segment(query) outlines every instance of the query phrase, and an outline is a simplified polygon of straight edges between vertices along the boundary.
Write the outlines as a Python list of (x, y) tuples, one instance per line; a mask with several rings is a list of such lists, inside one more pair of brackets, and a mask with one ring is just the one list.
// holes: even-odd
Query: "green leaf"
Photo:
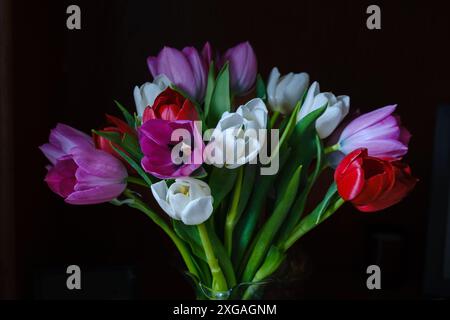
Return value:
[(214, 231), (212, 224), (206, 224), (206, 228), (208, 229), (208, 233), (217, 259), (227, 281), (227, 283), (230, 288), (236, 286), (236, 278), (233, 266), (230, 260), (225, 248), (215, 232)]
[(285, 192), (292, 173), (299, 165), (303, 165), (305, 169), (302, 174), (300, 185), (302, 188), (305, 184), (309, 166), (317, 153), (316, 136), (317, 135), (315, 125), (316, 121), (323, 113), (326, 109), (326, 105), (312, 112), (298, 122), (294, 128), (289, 140), (289, 145), (292, 149), (291, 155), (286, 164), (283, 168), (278, 181), (278, 190), (277, 203)]
[(130, 127), (135, 128), (136, 126), (135, 118), (131, 115), (129, 111), (124, 107), (116, 100), (114, 100), (115, 103), (122, 113), (127, 123)]
[(256, 97), (262, 99), (262, 100), (266, 100), (267, 99), (266, 88), (265, 84), (260, 74), (257, 75), (256, 86)]
[[(255, 187), (251, 195), (247, 208), (243, 213), (236, 228), (234, 244), (235, 242), (236, 244), (233, 256), (233, 261), (235, 265), (242, 266), (242, 261), (245, 261), (244, 257), (249, 245), (252, 241), (255, 229), (257, 224), (260, 219), (269, 191), (273, 185), (277, 176), (275, 175), (267, 175), (263, 176), (257, 176)], [(290, 154), (290, 149), (284, 146), (280, 152), (280, 160), (279, 164), (282, 168)]]
[(247, 265), (244, 270), (242, 277), (242, 281), (247, 282), (252, 280), (266, 255), (275, 237), (295, 199), (300, 180), (300, 177), (302, 170), (301, 164), (291, 175), (286, 192), (282, 195), (281, 199), (276, 206), (274, 211), (262, 228), (255, 239), (252, 252), (249, 257)]
[(216, 82), (211, 99), (210, 106), (208, 111), (207, 124), (209, 128), (215, 128), (223, 113), (230, 110), (231, 105), (230, 96), (230, 85), (229, 68), (229, 64), (226, 62), (222, 69), (218, 74)]
[(257, 282), (265, 279), (273, 274), (278, 268), (285, 259), (287, 255), (281, 249), (275, 246), (271, 246), (264, 262), (255, 275), (252, 281)]
[(321, 203), (308, 215), (302, 219), (289, 236), (285, 243), (283, 244), (283, 248), (286, 250), (296, 241), (302, 236), (314, 228), (333, 214), (344, 202), (340, 197), (337, 191), (337, 187), (334, 181), (330, 187)]
[(140, 161), (142, 157), (142, 153), (138, 142), (136, 137), (127, 133), (125, 133), (122, 138), (120, 132), (111, 132), (92, 130), (92, 132), (106, 139), (115, 144), (121, 148), (126, 152), (131, 155), (132, 158), (137, 161)]
[(246, 207), (252, 191), (253, 190), (256, 173), (259, 168), (257, 165), (256, 165), (249, 164), (245, 166), (244, 173), (243, 181), (241, 189), (241, 194), (239, 200), (238, 208), (237, 213), (238, 220), (241, 215)]
[(205, 98), (204, 107), (205, 118), (209, 118), (208, 117), (212, 97), (216, 82), (215, 75), (215, 66), (214, 61), (211, 61), (209, 68), (207, 86)]
[(214, 167), (211, 172), (209, 180), (209, 184), (214, 201), (213, 203), (214, 211), (220, 205), (222, 201), (225, 197), (232, 189), (234, 185), (237, 174), (237, 170), (231, 170), (224, 168), (226, 167), (220, 168)]
[(316, 154), (316, 162), (314, 170), (312, 174), (307, 178), (306, 185), (300, 192), (294, 204), (291, 209), (288, 217), (284, 223), (279, 235), (280, 241), (284, 241), (289, 235), (300, 220), (304, 210), (310, 192), (320, 173), (322, 172), (324, 160), (324, 152), (322, 142), (317, 134), (315, 138)]
[(182, 240), (188, 244), (191, 250), (195, 257), (193, 259), (196, 264), (197, 269), (200, 271), (201, 280), (203, 284), (210, 285), (212, 280), (210, 271), (207, 262), (204, 249), (203, 248), (197, 226), (186, 225), (180, 221), (176, 220), (172, 220), (173, 222), (173, 227), (175, 232)]
[(198, 257), (204, 261), (207, 262), (204, 250), (201, 241), (197, 226), (186, 225), (182, 222), (178, 220), (173, 220), (173, 226), (175, 231), (179, 237), (189, 244), (191, 248), (193, 253)]
[(147, 175), (139, 164), (124, 152), (116, 147), (111, 143), (111, 147), (126, 161), (129, 163), (132, 168), (136, 170), (136, 171), (144, 180), (148, 185), (149, 187), (152, 185), (152, 181), (150, 177)]

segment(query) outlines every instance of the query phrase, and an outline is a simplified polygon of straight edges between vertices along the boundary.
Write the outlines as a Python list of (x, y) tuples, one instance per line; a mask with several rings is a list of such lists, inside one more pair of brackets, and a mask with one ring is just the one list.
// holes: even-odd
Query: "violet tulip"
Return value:
[(125, 190), (126, 186), (127, 170), (121, 162), (113, 156), (103, 151), (94, 148), (91, 138), (83, 133), (65, 125), (59, 124), (51, 133), (49, 143), (39, 147), (53, 165), (48, 166), (48, 171), (45, 180), (52, 191), (64, 198), (67, 203), (80, 205), (87, 204), (94, 204), (106, 202), (112, 200), (118, 196)]
[(368, 149), (369, 156), (381, 158), (400, 159), (408, 152), (408, 144), (411, 136), (407, 129), (401, 126), (399, 117), (393, 115), (397, 105), (390, 105), (362, 115), (355, 119), (347, 125), (341, 134), (339, 140), (339, 150), (346, 154), (350, 154), (354, 149), (364, 148)]
[(206, 91), (207, 79), (209, 66), (206, 60), (210, 59), (211, 50), (208, 42), (203, 49), (204, 58), (195, 47), (185, 47), (182, 51), (169, 47), (164, 47), (156, 57), (152, 56), (148, 57), (147, 62), (151, 74), (155, 78), (161, 75), (165, 75), (171, 82), (184, 91), (197, 101), (202, 102)]
[(221, 65), (225, 64), (228, 60), (229, 64), (230, 72), (231, 89), (234, 94), (239, 96), (247, 94), (255, 85), (257, 73), (257, 59), (253, 49), (249, 42), (243, 42), (234, 47), (227, 50), (221, 58)]
[(170, 121), (158, 119), (147, 120), (139, 129), (140, 145), (144, 155), (141, 164), (145, 171), (161, 179), (185, 177), (189, 176), (202, 165), (204, 144), (199, 130), (195, 121), (184, 120)]
[(90, 136), (82, 132), (67, 125), (63, 124), (57, 124), (56, 128), (52, 129), (50, 133), (49, 142), (39, 147), (40, 149), (52, 164), (55, 164), (57, 159), (70, 153), (71, 149), (77, 147), (90, 148), (94, 148), (94, 142)]

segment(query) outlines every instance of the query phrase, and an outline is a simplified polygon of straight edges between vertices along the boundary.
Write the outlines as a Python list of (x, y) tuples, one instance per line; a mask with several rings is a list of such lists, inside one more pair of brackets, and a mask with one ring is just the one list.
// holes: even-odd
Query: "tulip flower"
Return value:
[(143, 85), (139, 87), (135, 86), (133, 93), (137, 112), (138, 116), (141, 118), (143, 114), (146, 107), (153, 105), (155, 100), (158, 95), (162, 92), (171, 84), (169, 79), (163, 75), (158, 75), (152, 83), (148, 82), (144, 83)]
[(106, 202), (115, 198), (123, 192), (126, 186), (127, 171), (121, 162), (109, 154), (103, 151), (95, 149), (92, 139), (87, 135), (75, 129), (63, 124), (58, 124), (56, 128), (51, 131), (49, 142), (40, 147), (41, 150), (51, 163), (48, 167), (48, 171), (45, 180), (52, 191), (65, 198), (65, 201), (72, 204), (90, 204)]
[(159, 119), (171, 121), (180, 120), (198, 120), (199, 118), (198, 114), (193, 103), (188, 99), (183, 96), (179, 93), (170, 88), (167, 88), (157, 97), (152, 105), (147, 107), (143, 113), (142, 122), (144, 123), (149, 120), (155, 119)]
[(49, 139), (49, 143), (43, 145), (39, 147), (40, 149), (52, 164), (55, 164), (58, 158), (60, 158), (70, 153), (71, 149), (77, 147), (90, 148), (94, 148), (94, 144), (90, 136), (78, 130), (64, 124), (59, 124), (51, 131)]
[[(186, 47), (181, 51), (168, 47), (164, 47), (156, 57), (151, 56), (146, 60), (151, 73), (154, 78), (160, 75), (164, 75), (175, 85), (185, 91), (193, 98), (199, 102), (203, 101), (206, 89), (208, 72), (208, 66), (206, 61), (209, 57), (202, 57), (196, 49), (192, 47)], [(210, 54), (211, 51), (208, 42), (203, 51), (206, 54)]]
[(167, 187), (166, 181), (161, 181), (151, 186), (152, 193), (160, 206), (171, 218), (182, 221), (185, 225), (199, 225), (206, 221), (211, 215), (213, 211), (213, 198), (211, 195), (210, 187), (203, 181), (191, 178), (184, 178), (182, 179), (176, 179), (174, 183)]
[[(122, 138), (126, 134), (132, 136), (136, 136), (136, 132), (126, 123), (120, 119), (116, 117), (110, 115), (106, 115), (108, 122), (116, 126), (105, 127), (98, 132), (117, 132)], [(96, 148), (104, 151), (120, 159), (121, 159), (121, 156), (117, 154), (115, 150), (111, 146), (111, 141), (94, 133), (93, 137), (94, 143)], [(120, 148), (119, 146), (115, 145), (116, 147)]]
[(220, 65), (224, 65), (227, 61), (229, 62), (230, 74), (231, 89), (234, 94), (239, 96), (247, 94), (253, 87), (255, 85), (257, 73), (257, 60), (254, 51), (249, 42), (243, 42), (234, 47), (227, 50), (221, 58)]
[(407, 129), (401, 126), (399, 117), (393, 115), (397, 105), (390, 105), (360, 116), (347, 125), (341, 134), (338, 142), (340, 151), (347, 154), (358, 148), (367, 148), (369, 155), (381, 158), (389, 158), (400, 159), (408, 152), (408, 144), (411, 136)]
[(329, 137), (349, 112), (350, 104), (350, 98), (347, 96), (339, 96), (337, 97), (331, 92), (320, 93), (319, 83), (314, 82), (309, 89), (304, 102), (297, 116), (297, 122), (304, 118), (310, 113), (326, 105), (327, 105), (327, 109), (325, 111), (316, 121), (316, 129), (319, 136), (322, 139)]
[(259, 131), (266, 128), (268, 112), (263, 100), (256, 98), (239, 107), (235, 113), (224, 112), (217, 126), (212, 133), (210, 141), (205, 150), (205, 160), (210, 164), (220, 167), (224, 165), (231, 170), (254, 160), (265, 143), (265, 135), (261, 135)]
[(337, 167), (334, 176), (338, 191), (340, 195), (344, 200), (349, 201), (359, 210), (363, 212), (372, 212), (381, 210), (391, 206), (401, 201), (414, 187), (417, 182), (416, 178), (412, 177), (410, 168), (406, 165), (397, 161), (389, 161), (369, 156), (367, 149), (357, 149), (346, 156)]
[(161, 179), (187, 177), (202, 165), (203, 153), (204, 146), (200, 132), (195, 122), (184, 120), (170, 121), (158, 119), (146, 121), (139, 129), (139, 140), (142, 151), (144, 155), (141, 164), (145, 171)]
[(282, 77), (277, 67), (273, 68), (269, 77), (267, 88), (268, 99), (269, 105), (274, 112), (279, 112), (283, 114), (290, 114), (302, 97), (309, 84), (309, 75), (306, 73), (296, 73), (298, 74), (290, 73)]

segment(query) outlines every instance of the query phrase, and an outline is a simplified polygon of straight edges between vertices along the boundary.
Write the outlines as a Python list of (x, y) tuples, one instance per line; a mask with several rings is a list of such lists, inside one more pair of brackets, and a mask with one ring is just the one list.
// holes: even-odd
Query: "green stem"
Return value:
[(136, 177), (128, 176), (127, 178), (127, 182), (130, 183), (141, 186), (148, 188), (148, 185), (141, 179)]
[(207, 229), (204, 223), (197, 226), (204, 249), (208, 264), (210, 268), (213, 279), (213, 283), (212, 288), (213, 290), (223, 292), (228, 290), (227, 283), (223, 273), (220, 267), (217, 259), (215, 256), (211, 242), (208, 233)]
[(325, 154), (329, 154), (334, 152), (340, 150), (340, 144), (338, 143), (336, 144), (325, 148), (324, 151)]
[(272, 116), (270, 120), (270, 128), (273, 128), (280, 115), (280, 112), (279, 111), (275, 111)]
[[(346, 201), (339, 197), (325, 212), (319, 221), (315, 222), (309, 227), (304, 227), (304, 225), (310, 225), (309, 223), (305, 224), (300, 223), (299, 225), (293, 232), (289, 237), (284, 244), (282, 248), (285, 253), (297, 240), (298, 240), (308, 232), (324, 221), (328, 218), (342, 206)], [(308, 217), (304, 218), (307, 219)]]
[(190, 273), (194, 274), (195, 276), (199, 277), (197, 270), (190, 254), (189, 250), (182, 241), (167, 224), (161, 217), (154, 212), (128, 189), (124, 191), (124, 195), (135, 201), (128, 205), (139, 210), (145, 214), (167, 234), (171, 239), (179, 251)]
[(236, 181), (235, 188), (230, 209), (226, 217), (225, 228), (224, 233), (225, 247), (229, 256), (231, 257), (232, 248), (233, 240), (233, 232), (238, 220), (238, 207), (241, 193), (243, 177), (243, 165), (238, 170), (238, 176)]

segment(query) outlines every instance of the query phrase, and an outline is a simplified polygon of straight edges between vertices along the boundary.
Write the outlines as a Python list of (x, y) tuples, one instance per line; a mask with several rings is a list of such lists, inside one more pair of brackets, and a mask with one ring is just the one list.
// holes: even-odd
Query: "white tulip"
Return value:
[(213, 211), (213, 199), (210, 188), (207, 183), (197, 179), (191, 178), (184, 178), (182, 179), (176, 179), (174, 183), (168, 188), (166, 182), (163, 180), (157, 183), (151, 185), (151, 190), (156, 200), (162, 209), (173, 219), (180, 220), (187, 225), (199, 225), (206, 221), (211, 215)]
[(144, 83), (141, 87), (135, 86), (133, 94), (136, 106), (137, 113), (139, 117), (142, 117), (144, 111), (147, 106), (152, 106), (157, 96), (167, 88), (171, 83), (169, 79), (164, 75), (158, 75), (152, 83), (148, 82)]
[(262, 99), (256, 98), (239, 107), (235, 113), (225, 112), (213, 132), (210, 141), (206, 147), (205, 152), (205, 161), (218, 167), (223, 167), (224, 165), (229, 169), (233, 169), (255, 160), (258, 154), (265, 142), (266, 132), (260, 129), (266, 129), (268, 110)]
[(309, 75), (306, 73), (290, 73), (281, 77), (279, 70), (275, 66), (272, 70), (269, 77), (267, 88), (268, 99), (269, 105), (273, 111), (279, 112), (283, 114), (290, 114), (300, 100), (307, 89), (309, 84)]
[(324, 139), (331, 135), (333, 132), (349, 112), (350, 104), (350, 100), (349, 96), (339, 96), (337, 97), (331, 92), (320, 93), (319, 82), (314, 82), (310, 87), (304, 102), (297, 116), (297, 122), (305, 117), (312, 112), (327, 104), (327, 108), (323, 114), (316, 120), (316, 129), (318, 134), (321, 139)]

